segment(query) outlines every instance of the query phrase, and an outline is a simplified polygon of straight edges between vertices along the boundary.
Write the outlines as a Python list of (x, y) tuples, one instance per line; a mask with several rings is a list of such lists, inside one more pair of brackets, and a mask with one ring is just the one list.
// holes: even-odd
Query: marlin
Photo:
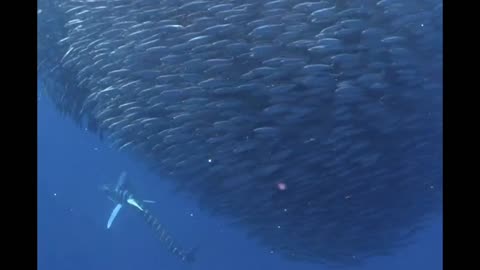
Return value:
[(116, 204), (116, 205), (111, 213), (107, 223), (107, 229), (109, 229), (122, 207), (128, 206), (141, 214), (149, 227), (152, 228), (156, 236), (167, 248), (168, 251), (182, 260), (182, 261), (192, 263), (195, 259), (194, 253), (196, 252), (197, 248), (191, 249), (188, 251), (180, 247), (156, 217), (147, 209), (143, 203), (155, 203), (155, 201), (149, 200), (140, 200), (135, 197), (131, 190), (127, 181), (127, 176), (126, 172), (122, 172), (119, 177), (115, 187), (108, 185), (102, 185), (100, 189), (105, 192), (108, 198)]

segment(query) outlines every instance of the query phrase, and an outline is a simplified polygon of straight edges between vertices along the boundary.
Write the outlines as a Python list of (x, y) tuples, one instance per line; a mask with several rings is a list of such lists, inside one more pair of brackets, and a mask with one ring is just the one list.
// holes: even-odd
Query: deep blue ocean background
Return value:
[[(283, 270), (314, 270), (330, 269), (326, 266), (285, 261), (247, 237), (241, 229), (228, 226), (226, 220), (210, 217), (185, 195), (173, 193), (173, 187), (165, 181), (158, 181), (158, 177), (149, 171), (139, 162), (110, 148), (96, 136), (77, 126), (69, 119), (59, 113), (39, 88), (38, 101), (38, 266), (39, 270), (135, 269), (148, 270), (153, 269), (252, 270), (268, 269)], [(158, 201), (150, 208), (182, 245), (187, 247), (201, 245), (194, 265), (185, 265), (166, 251), (153, 236), (152, 232), (138, 216), (126, 209), (122, 209), (110, 230), (106, 229), (107, 220), (114, 206), (98, 188), (102, 184), (115, 183), (121, 171), (126, 171), (136, 190), (143, 198)], [(443, 268), (442, 217), (437, 217), (425, 230), (418, 233), (410, 247), (397, 250), (394, 256), (374, 258), (359, 269), (380, 270), (424, 270), (428, 269), (437, 270)]]

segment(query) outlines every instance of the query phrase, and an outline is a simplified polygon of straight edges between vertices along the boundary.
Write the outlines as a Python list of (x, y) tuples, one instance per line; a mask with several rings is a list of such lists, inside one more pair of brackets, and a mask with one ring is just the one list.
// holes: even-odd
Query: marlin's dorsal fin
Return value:
[(127, 178), (127, 175), (125, 171), (122, 171), (122, 172), (119, 177), (115, 188), (116, 190), (120, 190), (125, 187)]
[(113, 210), (108, 220), (107, 227), (108, 230), (111, 226), (118, 213), (122, 207), (122, 204), (117, 204), (115, 208)]

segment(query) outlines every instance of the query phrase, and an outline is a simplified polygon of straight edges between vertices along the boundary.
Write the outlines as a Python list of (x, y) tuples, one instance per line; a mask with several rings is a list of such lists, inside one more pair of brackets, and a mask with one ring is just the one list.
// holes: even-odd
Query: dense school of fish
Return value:
[(214, 214), (226, 217), (246, 230), (273, 253), (295, 260), (344, 264), (357, 263), (370, 256), (388, 254), (405, 244), (429, 216), (440, 209), (442, 186), (441, 140), (442, 72), (442, 2), (438, 0), (355, 0), (349, 1), (311, 0), (40, 0), (38, 16), (38, 71), (47, 90), (59, 110), (96, 132), (120, 150), (131, 152), (146, 162), (164, 178), (176, 183), (178, 189), (189, 193)]

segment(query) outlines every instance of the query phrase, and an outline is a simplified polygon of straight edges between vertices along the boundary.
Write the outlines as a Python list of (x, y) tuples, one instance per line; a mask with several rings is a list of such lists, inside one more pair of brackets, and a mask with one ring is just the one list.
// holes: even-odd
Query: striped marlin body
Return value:
[(109, 199), (113, 201), (116, 205), (109, 218), (107, 225), (107, 229), (109, 229), (118, 213), (123, 206), (128, 206), (140, 213), (146, 222), (153, 230), (158, 239), (166, 246), (169, 252), (178, 257), (183, 261), (192, 263), (194, 260), (194, 253), (197, 248), (187, 251), (180, 247), (173, 238), (166, 230), (164, 226), (159, 221), (142, 203), (154, 203), (154, 201), (146, 200), (141, 201), (135, 198), (132, 192), (128, 189), (126, 179), (126, 173), (122, 172), (116, 185), (114, 188), (105, 184), (101, 188), (107, 195)]

